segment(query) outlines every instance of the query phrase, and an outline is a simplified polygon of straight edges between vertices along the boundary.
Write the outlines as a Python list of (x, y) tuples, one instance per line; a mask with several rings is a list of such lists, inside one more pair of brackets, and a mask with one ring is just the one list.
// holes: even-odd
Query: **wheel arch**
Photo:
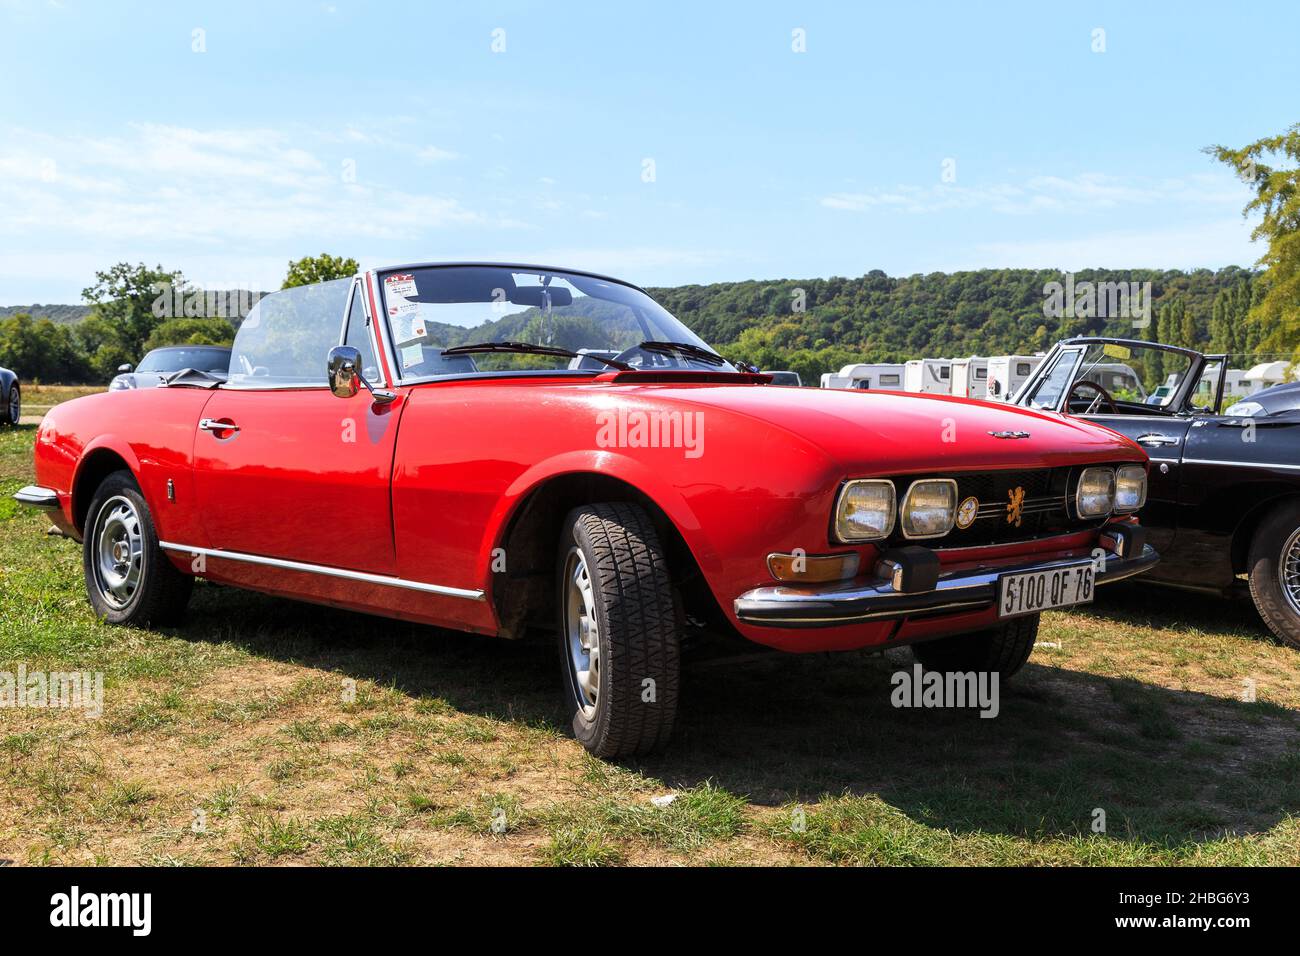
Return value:
[(101, 442), (84, 451), (75, 473), (71, 491), (73, 524), (79, 534), (84, 534), (85, 523), (90, 504), (96, 490), (107, 476), (118, 470), (128, 470), (140, 485), (139, 463), (129, 448), (120, 448), (109, 442)]
[[(651, 516), (668, 557), (670, 573), (688, 611), (710, 619), (721, 616), (703, 571), (713, 556), (688, 506), (679, 496), (665, 508), (662, 497), (653, 495), (628, 476), (589, 468), (566, 468), (539, 476), (516, 494), (508, 495), (509, 509), (495, 526), (500, 528), (484, 557), (492, 585), (490, 590), (502, 637), (520, 637), (529, 626), (548, 627), (552, 621), (555, 608), (554, 580), (556, 547), (565, 517), (577, 506), (610, 501), (628, 501), (639, 505)], [(505, 558), (503, 571), (498, 559)]]
[(1283, 505), (1300, 499), (1300, 489), (1293, 487), (1279, 487), (1275, 493), (1252, 507), (1237, 524), (1232, 536), (1231, 551), (1231, 561), (1233, 574), (1247, 573), (1248, 556), (1252, 542), (1261, 525), (1270, 514)]

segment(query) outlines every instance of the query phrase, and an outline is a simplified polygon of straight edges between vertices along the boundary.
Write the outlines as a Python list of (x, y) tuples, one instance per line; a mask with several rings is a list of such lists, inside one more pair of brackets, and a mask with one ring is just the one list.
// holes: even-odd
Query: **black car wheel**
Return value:
[(998, 672), (1001, 679), (1008, 679), (1018, 672), (1028, 660), (1037, 637), (1040, 615), (1033, 614), (1011, 620), (992, 629), (973, 634), (962, 634), (914, 644), (912, 650), (915, 658), (925, 669), (943, 672)]
[(88, 510), (83, 545), (83, 568), (89, 600), (97, 615), (112, 624), (139, 625), (172, 623), (181, 617), (191, 594), (193, 579), (175, 568), (160, 548), (148, 506), (130, 472), (118, 471), (109, 475), (98, 488)]
[(21, 394), (19, 386), (16, 381), (11, 387), (0, 411), (0, 424), (18, 425), (21, 417)]
[(1300, 501), (1291, 501), (1281, 505), (1269, 514), (1261, 523), (1251, 543), (1248, 561), (1249, 586), (1254, 603), (1262, 618), (1272, 633), (1285, 644), (1300, 650)]
[(679, 690), (679, 619), (677, 601), (657, 531), (647, 513), (635, 504), (606, 502), (577, 508), (567, 516), (558, 549), (558, 595), (561, 655), (566, 696), (573, 733), (586, 749), (598, 757), (609, 758), (647, 753), (665, 745), (673, 729)]

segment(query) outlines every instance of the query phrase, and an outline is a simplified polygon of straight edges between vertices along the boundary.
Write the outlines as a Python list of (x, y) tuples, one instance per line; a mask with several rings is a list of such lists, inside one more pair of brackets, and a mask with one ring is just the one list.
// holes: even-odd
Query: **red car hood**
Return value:
[[(854, 392), (838, 390), (745, 385), (619, 384), (611, 386), (652, 404), (660, 402), (692, 406), (705, 412), (703, 423), (707, 433), (710, 414), (745, 416), (784, 430), (817, 446), (846, 468), (880, 474), (946, 470), (1044, 467), (1097, 461), (1146, 461), (1147, 455), (1129, 439), (1109, 429), (1054, 413), (1039, 412), (996, 403), (940, 396), (892, 392)], [(1028, 432), (1028, 438), (995, 437), (990, 432)], [(768, 454), (771, 449), (755, 449), (756, 455)]]

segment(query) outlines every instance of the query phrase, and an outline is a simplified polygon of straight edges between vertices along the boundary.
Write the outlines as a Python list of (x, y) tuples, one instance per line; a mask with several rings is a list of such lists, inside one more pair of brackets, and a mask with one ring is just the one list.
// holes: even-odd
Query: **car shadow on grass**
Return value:
[(1149, 585), (1138, 579), (1099, 589), (1097, 602), (1087, 606), (1085, 613), (1107, 621), (1124, 624), (1150, 626), (1179, 630), (1190, 629), (1259, 640), (1268, 643), (1277, 643), (1245, 592), (1230, 598), (1200, 592)]
[[(667, 752), (624, 764), (677, 789), (709, 781), (760, 806), (772, 807), (831, 796), (876, 796), (929, 828), (1041, 838), (1087, 836), (1098, 808), (1105, 810), (1111, 837), (1177, 847), (1230, 834), (1263, 833), (1300, 808), (1300, 758), (1297, 713), (1267, 702), (1249, 703), (1057, 667), (1041, 650), (1016, 680), (1001, 689), (999, 714), (987, 720), (973, 710), (895, 708), (891, 703), (891, 673), (912, 667), (910, 652), (898, 648), (885, 654), (776, 655), (750, 663), (709, 662), (687, 668), (676, 736)], [(184, 637), (228, 641), (256, 655), (326, 670), (394, 688), (414, 698), (439, 698), (463, 712), (562, 729), (558, 654), (548, 642), (510, 642), (406, 624), (251, 594), (201, 587)], [(1100, 605), (1099, 616), (1147, 615), (1138, 595), (1135, 607)], [(1162, 626), (1179, 626), (1176, 615)]]

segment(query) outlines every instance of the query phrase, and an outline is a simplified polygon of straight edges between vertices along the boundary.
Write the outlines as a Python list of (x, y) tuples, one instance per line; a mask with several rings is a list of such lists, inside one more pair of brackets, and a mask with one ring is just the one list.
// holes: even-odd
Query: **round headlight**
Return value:
[(854, 480), (845, 484), (840, 493), (836, 508), (835, 526), (836, 534), (840, 541), (849, 542), (877, 540), (888, 537), (892, 532), (895, 519), (896, 495), (893, 483), (887, 480)]
[(134, 380), (126, 376), (118, 376), (111, 380), (109, 386), (109, 390), (127, 390), (135, 387)]
[(929, 479), (914, 481), (906, 494), (901, 513), (901, 525), (904, 536), (910, 539), (941, 537), (951, 531), (954, 524), (957, 499), (956, 481), (949, 479)]
[(1116, 481), (1114, 469), (1107, 467), (1090, 467), (1084, 469), (1079, 478), (1075, 499), (1077, 512), (1080, 517), (1102, 517), (1114, 510)]
[(1141, 465), (1132, 464), (1118, 467), (1115, 474), (1115, 497), (1114, 510), (1119, 513), (1129, 513), (1139, 511), (1145, 503), (1147, 491), (1147, 479), (1146, 468)]

